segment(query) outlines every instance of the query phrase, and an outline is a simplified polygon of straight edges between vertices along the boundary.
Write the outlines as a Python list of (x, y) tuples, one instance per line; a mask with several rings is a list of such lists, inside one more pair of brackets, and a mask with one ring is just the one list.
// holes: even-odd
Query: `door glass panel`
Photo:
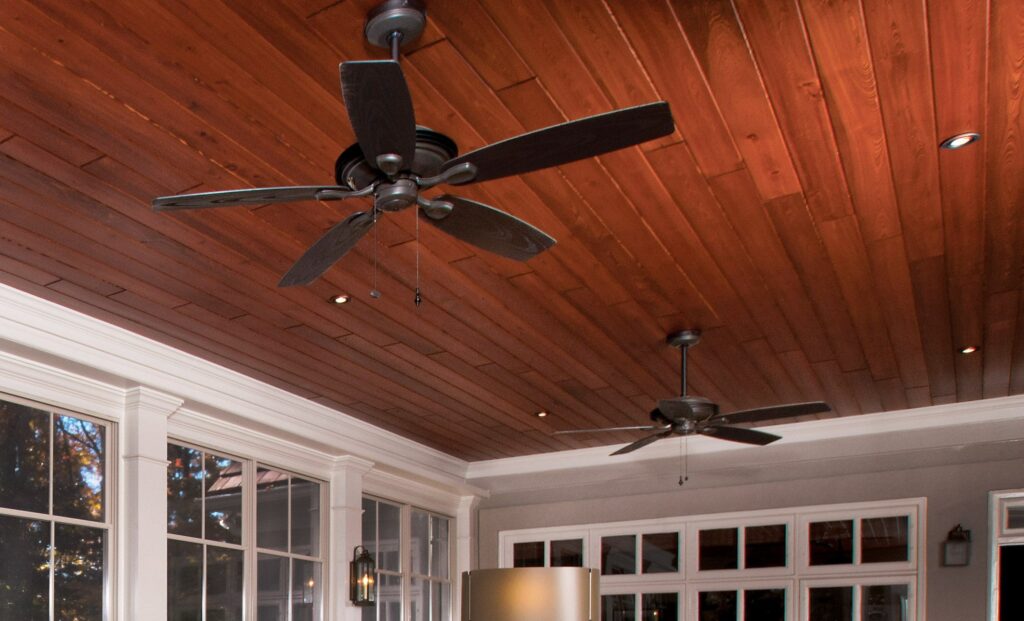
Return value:
[(168, 444), (168, 486), (167, 490), (168, 512), (168, 533), (200, 538), (202, 534), (202, 490), (203, 468), (201, 451), (173, 444)]
[(5, 560), (0, 563), (0, 619), (27, 619), (33, 621), (47, 621), (49, 614), (49, 556), (50, 528), (47, 522), (4, 516), (0, 516), (0, 548)]
[(544, 567), (544, 542), (527, 542), (515, 543), (513, 546), (513, 567)]
[(583, 567), (583, 539), (571, 539), (569, 540), (558, 540), (550, 542), (550, 567), (560, 567), (564, 566), (573, 567)]
[(319, 604), (322, 600), (321, 593), (322, 589), (321, 572), (321, 563), (295, 559), (293, 563), (292, 571), (293, 575), (292, 582), (292, 621), (314, 621), (320, 618)]
[(601, 597), (602, 621), (635, 621), (635, 596), (632, 594), (618, 594), (616, 595), (605, 595)]
[(243, 475), (241, 462), (224, 457), (207, 454), (205, 461), (206, 470), (205, 474), (206, 492), (205, 502), (206, 518), (205, 539), (236, 544), (240, 544), (242, 539), (242, 489)]
[(678, 617), (678, 593), (658, 593), (656, 594), (643, 594), (642, 599), (642, 621), (677, 621)]
[(786, 621), (786, 589), (754, 589), (744, 591), (744, 621)]
[(106, 532), (102, 529), (57, 523), (55, 527), (55, 546), (54, 599), (55, 618), (79, 621), (100, 621), (104, 619), (103, 606), (104, 564), (106, 553)]
[(737, 569), (738, 565), (738, 531), (735, 527), (726, 529), (705, 529), (699, 531), (699, 570), (703, 571), (712, 570)]
[(642, 535), (642, 573), (673, 573), (678, 571), (679, 547), (679, 538), (677, 532), (651, 533)]
[(258, 547), (286, 552), (288, 551), (288, 474), (258, 466), (256, 477), (256, 492), (257, 514), (256, 526)]
[(292, 476), (291, 480), (291, 553), (309, 556), (319, 556), (320, 538), (320, 484)]
[(200, 621), (202, 617), (203, 545), (168, 539), (167, 543), (168, 557), (168, 621)]
[(810, 565), (822, 565), (849, 564), (853, 562), (852, 549), (852, 534), (853, 524), (852, 520), (843, 520), (840, 521), (814, 522), (810, 524)]
[(809, 621), (848, 621), (852, 620), (853, 602), (853, 587), (818, 587), (809, 589)]
[(602, 575), (636, 574), (636, 535), (621, 535), (618, 536), (601, 537), (601, 552), (602, 560), (601, 571)]
[(698, 594), (698, 621), (737, 621), (737, 591), (705, 591)]
[(896, 562), (904, 562), (908, 560), (909, 551), (908, 542), (908, 533), (909, 519), (906, 515), (893, 517), (873, 518), (861, 520), (861, 558), (863, 563)]
[(429, 554), (430, 546), (429, 515), (421, 511), (413, 511), (411, 523), (411, 539), (410, 543), (412, 568), (413, 573), (427, 576), (429, 569)]
[(745, 568), (786, 567), (787, 548), (786, 544), (787, 528), (786, 524), (745, 527)]
[(257, 621), (287, 621), (289, 571), (287, 558), (280, 557), (264, 554), (259, 554), (257, 562)]
[(1020, 589), (1024, 581), (1024, 545), (1003, 545), (998, 547), (999, 597), (998, 607), (999, 611), (999, 619), (1024, 619), (1024, 589)]
[(14, 403), (0, 401), (0, 436), (4, 443), (4, 450), (0, 452), (0, 506), (12, 509), (48, 513), (49, 476), (50, 413)]
[(909, 587), (905, 584), (900, 585), (874, 585), (862, 587), (862, 610), (861, 617), (862, 621), (905, 621), (908, 617), (908, 599)]
[(380, 502), (378, 506), (379, 521), (378, 526), (379, 539), (378, 544), (378, 556), (376, 560), (378, 569), (389, 571), (401, 571), (402, 565), (400, 554), (400, 543), (401, 531), (400, 508), (396, 505)]
[(58, 415), (54, 417), (53, 512), (58, 515), (88, 520), (102, 521), (104, 517), (105, 426), (68, 416)]
[(1006, 529), (1024, 529), (1024, 506), (1012, 506), (1007, 508), (1007, 512)]
[(242, 621), (243, 601), (243, 576), (244, 554), (242, 550), (227, 549), (214, 546), (207, 546), (206, 589), (206, 621)]

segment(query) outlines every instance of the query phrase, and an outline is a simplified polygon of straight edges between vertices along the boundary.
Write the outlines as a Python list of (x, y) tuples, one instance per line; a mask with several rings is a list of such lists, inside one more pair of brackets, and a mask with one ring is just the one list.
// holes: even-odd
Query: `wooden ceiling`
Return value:
[[(324, 230), (364, 204), (361, 200), (157, 214), (148, 205), (154, 195), (258, 186), (332, 183), (335, 156), (354, 141), (339, 92), (338, 61), (387, 57), (363, 42), (361, 25), (374, 0), (109, 0), (89, 2), (3, 0), (0, 17), (0, 281), (229, 367), (470, 461), (629, 441), (627, 435), (550, 436), (554, 429), (642, 424), (655, 400), (678, 393), (678, 352), (664, 345), (666, 332), (698, 326), (705, 337), (691, 355), (690, 389), (730, 409), (824, 398), (843, 416), (1024, 393), (1024, 308), (1022, 304), (1024, 3), (1014, 0), (522, 0), (429, 0), (429, 26), (402, 61), (420, 123), (452, 136), (464, 152), (529, 129), (659, 99), (670, 101), (678, 130), (667, 138), (556, 169), (460, 188), (459, 194), (498, 206), (544, 229), (560, 241), (552, 250), (525, 264), (488, 255), (426, 226), (417, 245), (414, 210), (390, 216), (349, 255), (312, 286), (278, 290), (276, 281)], [(958, 151), (939, 151), (942, 138), (970, 129), (984, 134), (980, 142)], [(341, 291), (354, 296), (348, 306), (332, 306), (326, 298)], [(425, 303), (412, 305), (417, 266)], [(968, 357), (956, 352), (970, 343), (981, 349)]]

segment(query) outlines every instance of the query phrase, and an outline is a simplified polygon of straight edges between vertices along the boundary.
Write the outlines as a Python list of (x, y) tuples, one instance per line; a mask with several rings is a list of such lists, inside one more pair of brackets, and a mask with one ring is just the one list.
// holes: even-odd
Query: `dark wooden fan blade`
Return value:
[(282, 278), (278, 286), (283, 287), (308, 284), (316, 279), (349, 251), (374, 225), (373, 215), (363, 212), (356, 212), (330, 229), (304, 253)]
[(611, 456), (619, 455), (629, 453), (648, 445), (659, 439), (672, 435), (671, 430), (669, 430), (647, 436), (623, 447), (612, 453)]
[(648, 431), (665, 429), (662, 426), (643, 425), (645, 426), (629, 426), (605, 428), (579, 429), (554, 431), (551, 435), (562, 435), (568, 434), (591, 433), (612, 432), (627, 431)]
[(155, 211), (167, 211), (197, 209), (243, 205), (254, 205), (311, 200), (335, 200), (350, 197), (353, 193), (350, 188), (338, 186), (288, 186), (209, 192), (160, 197), (153, 199), (152, 204)]
[(450, 202), (454, 207), (450, 213), (441, 219), (435, 220), (422, 211), (424, 220), (454, 237), (488, 251), (514, 260), (525, 261), (554, 245), (556, 240), (537, 228), (507, 213), (490, 206), (467, 199), (449, 195), (444, 195), (435, 200)]
[(717, 438), (741, 443), (764, 446), (780, 439), (780, 436), (751, 429), (742, 428), (717, 425), (711, 425), (699, 430), (698, 433)]
[(340, 70), (343, 98), (359, 145), (369, 164), (375, 167), (378, 155), (391, 153), (399, 155), (404, 162), (403, 169), (408, 169), (412, 164), (415, 153), (415, 119), (411, 100), (404, 76), (398, 63), (390, 60), (382, 61), (357, 61), (341, 63)]
[(728, 423), (732, 424), (758, 422), (786, 418), (831, 411), (831, 407), (825, 402), (806, 402), (751, 409), (733, 412), (725, 414), (719, 414), (711, 419), (716, 423)]
[(467, 161), (477, 167), (477, 173), (470, 182), (478, 182), (537, 170), (591, 157), (637, 144), (671, 133), (675, 127), (667, 102), (657, 102), (618, 110), (544, 128), (495, 143), (465, 154), (446, 162), (442, 168), (442, 172)]

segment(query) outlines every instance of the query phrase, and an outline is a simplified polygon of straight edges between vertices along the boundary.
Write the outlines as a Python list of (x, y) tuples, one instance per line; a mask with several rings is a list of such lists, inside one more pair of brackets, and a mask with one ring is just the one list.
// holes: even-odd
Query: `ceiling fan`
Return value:
[(543, 231), (506, 212), (478, 202), (448, 194), (430, 200), (420, 193), (439, 184), (458, 185), (485, 181), (551, 167), (631, 146), (673, 132), (674, 126), (667, 102), (657, 102), (596, 115), (540, 129), (494, 143), (459, 156), (455, 142), (445, 135), (416, 124), (410, 94), (398, 61), (400, 45), (418, 38), (427, 20), (421, 0), (388, 0), (370, 12), (363, 33), (372, 44), (391, 49), (392, 60), (343, 62), (339, 67), (344, 103), (358, 142), (343, 151), (335, 162), (335, 185), (255, 188), (158, 197), (151, 202), (157, 212), (315, 200), (328, 201), (372, 196), (374, 203), (369, 212), (357, 211), (332, 227), (299, 258), (278, 284), (283, 287), (311, 283), (347, 253), (376, 224), (379, 215), (418, 205), (424, 221), (461, 240), (504, 257), (524, 261), (551, 247), (556, 241)]
[(737, 411), (729, 413), (720, 413), (717, 404), (705, 398), (687, 395), (686, 382), (687, 349), (700, 341), (700, 330), (685, 330), (668, 335), (667, 344), (681, 349), (681, 396), (660, 400), (657, 407), (649, 413), (654, 425), (556, 431), (555, 434), (565, 434), (622, 431), (656, 431), (613, 452), (613, 456), (632, 452), (663, 438), (677, 436), (702, 435), (741, 443), (764, 446), (782, 438), (778, 435), (729, 425), (762, 422), (777, 419), (831, 411), (830, 405), (821, 401), (780, 405)]

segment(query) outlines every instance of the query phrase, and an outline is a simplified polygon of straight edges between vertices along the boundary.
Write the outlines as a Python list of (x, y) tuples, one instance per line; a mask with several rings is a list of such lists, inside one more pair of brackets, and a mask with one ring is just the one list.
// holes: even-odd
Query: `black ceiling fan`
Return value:
[(158, 197), (151, 202), (156, 211), (167, 211), (316, 200), (324, 201), (373, 196), (374, 204), (370, 212), (356, 211), (330, 229), (301, 256), (279, 282), (279, 286), (310, 284), (342, 257), (375, 225), (379, 214), (419, 205), (424, 221), (461, 240), (504, 257), (525, 261), (552, 246), (556, 240), (536, 227), (494, 207), (449, 194), (430, 200), (419, 192), (443, 183), (456, 185), (486, 181), (555, 166), (630, 146), (671, 133), (675, 129), (667, 102), (657, 102), (596, 115), (540, 129), (494, 143), (459, 156), (456, 144), (447, 136), (416, 124), (409, 90), (398, 62), (400, 45), (418, 38), (426, 22), (424, 5), (418, 0), (388, 0), (370, 12), (364, 33), (371, 43), (391, 50), (392, 60), (342, 62), (340, 71), (343, 99), (358, 142), (343, 151), (335, 164), (335, 185), (256, 188)]
[(736, 424), (753, 423), (831, 411), (830, 405), (821, 401), (780, 405), (737, 411), (729, 413), (720, 413), (717, 404), (705, 398), (687, 395), (686, 382), (687, 349), (700, 341), (700, 330), (686, 330), (668, 335), (667, 344), (681, 349), (681, 396), (660, 400), (657, 407), (649, 413), (654, 425), (556, 431), (555, 434), (564, 434), (621, 431), (651, 431), (655, 432), (612, 452), (613, 456), (632, 452), (660, 439), (676, 436), (703, 435), (741, 443), (764, 446), (782, 438), (778, 435), (731, 425)]

